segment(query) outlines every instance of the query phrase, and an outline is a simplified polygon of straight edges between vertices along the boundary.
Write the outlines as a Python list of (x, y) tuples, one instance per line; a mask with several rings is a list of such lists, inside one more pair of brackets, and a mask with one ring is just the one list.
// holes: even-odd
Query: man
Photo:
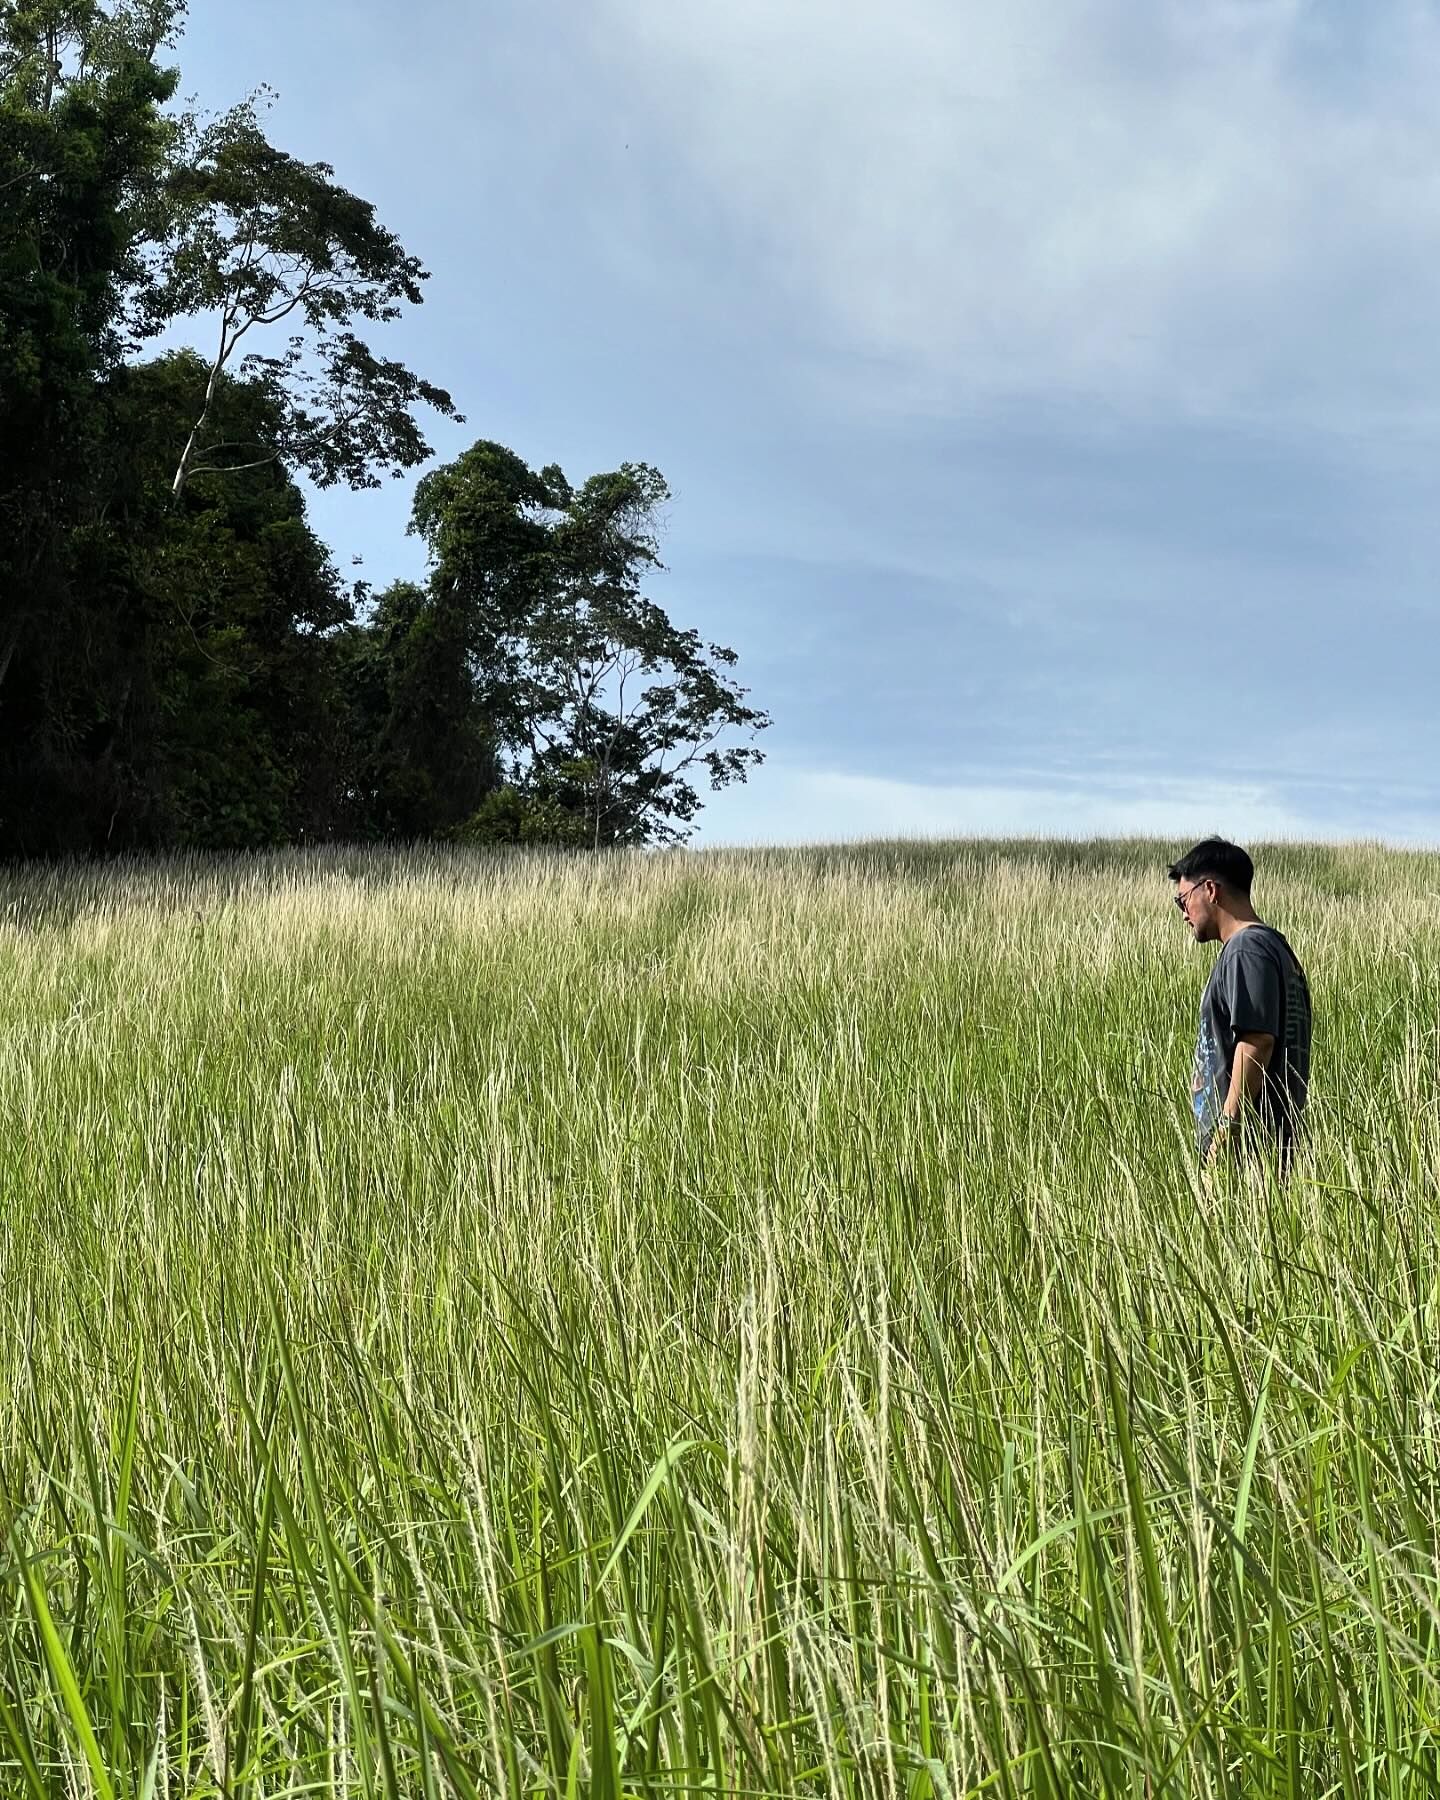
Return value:
[(1221, 947), (1203, 994), (1191, 1089), (1201, 1161), (1211, 1167), (1234, 1153), (1241, 1137), (1275, 1151), (1282, 1173), (1287, 1167), (1307, 1095), (1311, 1041), (1311, 1003), (1305, 972), (1282, 934), (1259, 919), (1251, 903), (1253, 862), (1242, 848), (1217, 837), (1198, 844), (1167, 870), (1176, 887), (1175, 902), (1196, 942), (1219, 942)]

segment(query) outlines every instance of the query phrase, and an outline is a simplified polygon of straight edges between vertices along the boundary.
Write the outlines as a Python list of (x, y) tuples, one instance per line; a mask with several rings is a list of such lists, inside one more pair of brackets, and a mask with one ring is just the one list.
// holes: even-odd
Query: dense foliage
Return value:
[[(324, 164), (304, 164), (269, 143), (257, 99), (206, 119), (177, 108), (178, 72), (170, 65), (182, 0), (0, 0), (0, 856), (166, 847), (245, 847), (331, 837), (468, 835), (595, 845), (665, 841), (684, 834), (700, 803), (687, 772), (718, 785), (745, 777), (763, 719), (728, 675), (734, 653), (679, 629), (639, 589), (657, 562), (655, 522), (667, 490), (657, 472), (636, 464), (572, 488), (557, 468), (534, 472), (503, 447), (485, 442), (420, 482), (414, 522), (432, 551), (431, 578), (379, 594), (347, 590), (307, 521), (299, 480), (367, 488), (429, 458), (418, 411), (459, 418), (447, 392), (377, 352), (365, 336), (421, 300), (426, 270)], [(211, 351), (153, 354), (157, 339), (199, 320)]]

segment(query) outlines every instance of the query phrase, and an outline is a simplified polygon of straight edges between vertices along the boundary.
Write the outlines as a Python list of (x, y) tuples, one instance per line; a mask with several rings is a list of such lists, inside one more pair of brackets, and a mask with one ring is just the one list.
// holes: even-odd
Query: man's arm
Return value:
[(1268, 1033), (1248, 1032), (1237, 1037), (1229, 1090), (1224, 1106), (1224, 1123), (1212, 1142), (1212, 1159), (1221, 1153), (1226, 1139), (1247, 1108), (1258, 1103), (1263, 1087), (1266, 1070), (1273, 1054), (1276, 1038)]

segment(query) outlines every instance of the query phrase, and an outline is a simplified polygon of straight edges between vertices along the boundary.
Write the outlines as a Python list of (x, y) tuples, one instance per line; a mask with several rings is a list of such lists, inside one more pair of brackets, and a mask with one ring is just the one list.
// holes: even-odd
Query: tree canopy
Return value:
[[(640, 462), (572, 484), (488, 440), (418, 479), (412, 525), (429, 551), (425, 581), (347, 590), (307, 518), (302, 484), (370, 487), (428, 462), (423, 415), (460, 420), (450, 393), (376, 347), (387, 325), (424, 298), (425, 268), (326, 163), (299, 161), (268, 140), (264, 94), (209, 117), (176, 105), (181, 0), (0, 0), (0, 856), (438, 834), (596, 847), (683, 839), (702, 804), (696, 783), (741, 781), (761, 756), (753, 740), (768, 722), (733, 679), (734, 652), (676, 627), (644, 587), (658, 573), (664, 478)], [(184, 330), (201, 348), (153, 354), (156, 339)]]
[[(706, 777), (712, 790), (742, 779), (762, 755), (750, 739), (769, 722), (731, 677), (735, 652), (677, 627), (641, 587), (649, 573), (659, 572), (658, 521), (670, 493), (660, 473), (644, 464), (629, 464), (573, 488), (557, 466), (533, 472), (500, 444), (480, 442), (457, 461), (421, 478), (413, 521), (431, 550), (435, 604), (455, 613), (510, 780), (517, 789), (577, 817), (591, 846), (676, 841), (685, 835), (701, 804), (694, 781)], [(739, 732), (748, 741), (723, 745), (725, 734)]]

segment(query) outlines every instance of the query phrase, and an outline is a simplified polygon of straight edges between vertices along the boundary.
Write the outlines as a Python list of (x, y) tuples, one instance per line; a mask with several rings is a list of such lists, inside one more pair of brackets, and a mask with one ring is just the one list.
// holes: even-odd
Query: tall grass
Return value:
[(1312, 1141), (1290, 1186), (1194, 1180), (1188, 1138), (1188, 1057), (1204, 965), (1173, 914), (1158, 845), (995, 844), (567, 860), (334, 853), (15, 873), (0, 882), (0, 1605), (0, 1794), (180, 1797), (769, 1794), (948, 1796), (1405, 1796), (1435, 1793), (1440, 1720), (1438, 1173), (1440, 1169), (1440, 859), (1363, 849), (1270, 851), (1260, 901), (1310, 965), (1318, 1019)]

